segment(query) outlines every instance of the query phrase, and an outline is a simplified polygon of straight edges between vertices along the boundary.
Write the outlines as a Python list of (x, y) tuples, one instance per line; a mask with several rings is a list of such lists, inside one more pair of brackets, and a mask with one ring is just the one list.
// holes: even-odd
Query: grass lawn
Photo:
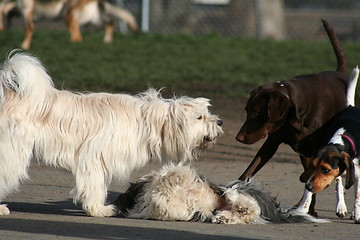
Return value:
[[(108, 45), (102, 43), (103, 34), (99, 32), (84, 32), (84, 42), (75, 44), (69, 43), (69, 32), (61, 31), (36, 29), (30, 53), (40, 58), (54, 80), (57, 87), (77, 91), (102, 91), (135, 93), (143, 91), (149, 86), (157, 88), (164, 88), (164, 94), (170, 94), (211, 97), (221, 95), (229, 97), (248, 96), (249, 91), (256, 86), (265, 82), (283, 80), (305, 73), (313, 73), (328, 70), (336, 70), (336, 59), (329, 41), (310, 42), (296, 41), (281, 41), (229, 38), (224, 38), (217, 35), (196, 36), (174, 35), (153, 35), (149, 34), (129, 35), (116, 34), (114, 44)], [(0, 56), (3, 60), (9, 51), (20, 46), (24, 34), (23, 30), (13, 30), (0, 33)], [(349, 74), (353, 67), (360, 63), (360, 43), (342, 43), (347, 59), (347, 70)]]

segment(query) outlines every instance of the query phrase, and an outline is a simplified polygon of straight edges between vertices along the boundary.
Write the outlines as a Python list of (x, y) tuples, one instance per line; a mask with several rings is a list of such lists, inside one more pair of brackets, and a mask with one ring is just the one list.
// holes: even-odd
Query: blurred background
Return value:
[[(332, 23), (333, 27), (337, 29), (338, 37), (342, 40), (358, 40), (360, 31), (360, 1), (356, 0), (246, 0), (149, 0), (149, 16), (148, 31), (167, 34), (172, 33), (200, 34), (209, 33), (218, 33), (224, 36), (236, 36), (248, 38), (272, 38), (280, 40), (288, 39), (302, 39), (310, 40), (319, 39), (322, 29), (312, 23), (319, 22), (321, 18), (325, 18)], [(140, 21), (141, 18), (141, 11), (145, 1), (137, 0), (126, 0), (126, 4), (133, 9)]]
[[(143, 32), (167, 34), (192, 34), (196, 35), (214, 33), (229, 37), (234, 36), (246, 38), (271, 38), (279, 40), (314, 40), (322, 37), (327, 38), (323, 35), (321, 25), (313, 23), (319, 23), (322, 18), (328, 20), (337, 31), (339, 39), (343, 41), (358, 41), (360, 37), (360, 1), (356, 0), (110, 0), (113, 4), (124, 7), (134, 14)], [(52, 22), (45, 21), (41, 27), (46, 27), (54, 29), (65, 29), (64, 21), (60, 19)], [(15, 17), (12, 21), (12, 27), (23, 27), (23, 20)], [(117, 30), (123, 32), (127, 31), (126, 27), (119, 21)]]
[[(36, 21), (35, 30), (30, 52), (42, 60), (58, 87), (81, 91), (140, 92), (148, 87), (163, 88), (168, 94), (195, 95), (237, 97), (246, 97), (253, 88), (262, 83), (287, 79), (300, 74), (317, 72), (336, 69), (336, 58), (322, 24), (321, 19), (326, 19), (335, 30), (344, 50), (347, 61), (347, 72), (360, 63), (360, 0), (106, 0), (131, 12), (137, 21), (140, 31), (136, 34), (131, 33), (122, 21), (116, 21), (114, 42), (110, 44), (103, 44), (104, 28), (87, 25), (82, 27), (83, 41), (79, 43), (70, 43), (69, 34), (63, 17), (55, 20), (40, 19)], [(5, 30), (0, 32), (0, 53), (3, 58), (11, 49), (20, 47), (25, 34), (24, 20), (19, 12), (13, 11), (5, 24)]]

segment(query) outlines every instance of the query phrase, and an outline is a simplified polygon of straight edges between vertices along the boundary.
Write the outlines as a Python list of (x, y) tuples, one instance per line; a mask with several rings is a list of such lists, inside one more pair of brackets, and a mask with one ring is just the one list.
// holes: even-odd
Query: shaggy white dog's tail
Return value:
[(357, 65), (353, 70), (351, 76), (350, 75), (347, 91), (347, 96), (346, 94), (347, 100), (347, 106), (355, 106), (355, 101), (356, 87), (358, 79), (359, 74), (359, 70)]
[(31, 103), (42, 103), (44, 99), (47, 94), (54, 90), (53, 85), (51, 78), (47, 73), (45, 69), (37, 58), (25, 53), (20, 53), (13, 49), (10, 53), (0, 69), (0, 102), (3, 103), (7, 94), (12, 92), (19, 96), (23, 99)]

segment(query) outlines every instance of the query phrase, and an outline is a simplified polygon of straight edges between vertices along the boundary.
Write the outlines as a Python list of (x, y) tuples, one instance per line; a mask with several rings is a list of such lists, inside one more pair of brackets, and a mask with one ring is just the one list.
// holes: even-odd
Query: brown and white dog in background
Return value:
[[(319, 128), (327, 121), (337, 113), (346, 108), (346, 93), (348, 77), (345, 73), (345, 58), (342, 49), (334, 31), (328, 23), (323, 20), (324, 27), (329, 37), (335, 52), (337, 59), (337, 70), (321, 72), (316, 74), (307, 74), (298, 76), (289, 80), (267, 83), (258, 87), (252, 91), (249, 99), (246, 105), (247, 118), (236, 137), (237, 141), (247, 144), (252, 144), (267, 137), (267, 139), (257, 153), (253, 160), (244, 172), (239, 179), (244, 180), (255, 175), (273, 156), (281, 143), (287, 144), (295, 150), (296, 144)], [(310, 159), (304, 156), (303, 152), (311, 152), (319, 147), (315, 145), (307, 149), (297, 148), (304, 170), (308, 168)], [(302, 201), (308, 197), (311, 193), (305, 189), (304, 195), (299, 207), (296, 211), (304, 211), (304, 205), (309, 203)], [(312, 205), (310, 209), (310, 214), (317, 214), (314, 212), (315, 196), (313, 196)]]
[[(82, 41), (82, 36), (80, 30), (80, 26), (90, 23), (99, 26), (104, 25), (105, 30), (104, 43), (111, 43), (113, 39), (114, 27), (114, 20), (119, 19), (125, 22), (131, 31), (135, 32), (139, 29), (137, 23), (133, 15), (128, 11), (122, 8), (113, 5), (107, 1), (103, 0), (21, 0), (16, 0), (16, 7), (19, 9), (23, 16), (25, 21), (26, 29), (25, 37), (21, 46), (24, 49), (29, 49), (31, 44), (32, 36), (35, 28), (34, 21), (39, 18), (53, 19), (64, 16), (66, 21), (67, 26), (70, 33), (72, 42), (78, 42)], [(4, 4), (14, 1), (12, 0), (4, 0)]]
[(11, 11), (16, 8), (16, 5), (15, 0), (0, 0), (0, 31), (4, 30), (5, 27), (4, 26), (7, 22), (7, 20), (5, 20), (5, 24), (4, 25), (3, 19), (3, 17), (5, 17), (7, 18), (10, 14)]
[(347, 210), (343, 195), (344, 190), (342, 183), (341, 174), (346, 171), (346, 181), (345, 188), (348, 189), (355, 183), (355, 196), (354, 209), (352, 217), (356, 223), (360, 223), (360, 167), (359, 163), (360, 139), (360, 108), (354, 106), (354, 98), (357, 80), (359, 73), (359, 69), (355, 68), (351, 76), (348, 91), (348, 107), (343, 111), (334, 116), (332, 119), (317, 131), (319, 136), (318, 141), (325, 145), (312, 156), (310, 165), (300, 177), (301, 181), (306, 183), (306, 188), (313, 193), (317, 193), (327, 188), (334, 179), (336, 179), (336, 190), (338, 194), (338, 200), (337, 210), (340, 210), (340, 217), (345, 217)]

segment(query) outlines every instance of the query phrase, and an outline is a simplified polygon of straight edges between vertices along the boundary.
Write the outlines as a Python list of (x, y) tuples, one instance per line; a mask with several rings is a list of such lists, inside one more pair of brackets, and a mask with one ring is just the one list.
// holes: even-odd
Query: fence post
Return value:
[(142, 4), (141, 19), (141, 28), (142, 32), (147, 32), (149, 31), (149, 27), (150, 7), (150, 0), (142, 0)]
[(261, 39), (266, 38), (270, 38), (278, 40), (281, 40), (285, 38), (285, 31), (286, 33), (284, 19), (285, 19), (284, 14), (284, 7), (283, 0), (254, 0), (254, 10), (256, 30), (256, 36)]

